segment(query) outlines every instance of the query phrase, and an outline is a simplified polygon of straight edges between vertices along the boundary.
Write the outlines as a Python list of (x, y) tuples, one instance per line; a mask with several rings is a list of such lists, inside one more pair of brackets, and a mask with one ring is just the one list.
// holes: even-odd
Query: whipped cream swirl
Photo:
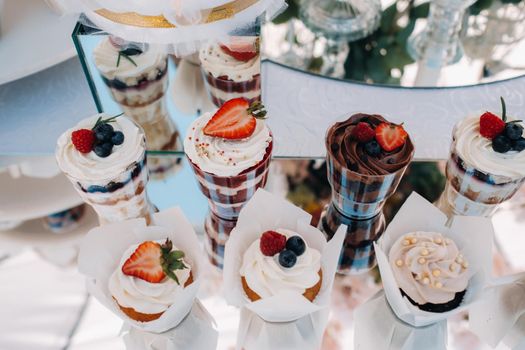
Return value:
[(119, 49), (113, 45), (107, 37), (100, 42), (95, 48), (93, 52), (94, 62), (97, 68), (104, 77), (110, 80), (117, 79), (121, 81), (127, 81), (128, 78), (134, 78), (141, 75), (151, 68), (159, 66), (165, 66), (166, 62), (166, 55), (160, 50), (151, 45), (141, 54), (131, 56), (131, 59), (137, 64), (135, 65), (124, 57), (120, 58), (118, 67), (117, 62), (119, 54)]
[[(297, 262), (293, 267), (289, 268), (282, 267), (278, 261), (279, 253), (272, 257), (263, 255), (260, 249), (260, 238), (252, 243), (244, 254), (240, 273), (245, 279), (249, 287), (262, 298), (274, 296), (282, 292), (294, 292), (302, 295), (306, 290), (318, 283), (320, 278), (319, 273), (321, 266), (321, 253), (317, 250), (307, 246), (305, 252), (301, 255), (297, 257)], [(292, 231), (284, 229), (274, 230), (288, 238), (298, 234)]]
[[(495, 152), (492, 148), (492, 141), (484, 137), (480, 134), (480, 127), (479, 116), (472, 116), (464, 119), (457, 124), (454, 131), (455, 149), (460, 158), (468, 164), (481, 171), (488, 174), (502, 176), (512, 180), (519, 179), (525, 177), (525, 151), (520, 152), (512, 151), (505, 153), (501, 153)], [(525, 127), (521, 121), (519, 124)], [(514, 120), (510, 117), (508, 121)]]
[(87, 153), (82, 153), (77, 150), (73, 144), (71, 139), (71, 135), (73, 131), (81, 129), (91, 129), (95, 124), (98, 118), (106, 119), (112, 116), (102, 113), (82, 120), (74, 127), (66, 131), (58, 138), (56, 152), (56, 158), (60, 169), (70, 177), (82, 181), (106, 183), (114, 179), (127, 170), (130, 166), (139, 161), (143, 158), (145, 151), (145, 140), (143, 130), (132, 121), (123, 115), (116, 118), (111, 124), (115, 131), (121, 131), (124, 135), (124, 142), (120, 145), (114, 146), (111, 153), (108, 157), (104, 158), (97, 156), (94, 151)]
[(190, 160), (202, 170), (209, 173), (220, 176), (235, 176), (254, 166), (263, 160), (266, 153), (266, 150), (272, 141), (272, 137), (268, 128), (263, 120), (257, 120), (256, 128), (252, 135), (244, 139), (236, 140), (231, 140), (218, 137), (207, 136), (203, 133), (203, 129), (212, 117), (212, 113), (206, 113), (195, 120), (188, 129), (184, 142), (184, 149)]
[(260, 74), (260, 54), (246, 62), (237, 60), (226, 53), (217, 45), (213, 45), (209, 47), (202, 49), (199, 56), (201, 62), (202, 68), (216, 78), (225, 77), (236, 82), (251, 80), (253, 76)]
[[(184, 285), (190, 275), (190, 268), (174, 271), (181, 285), (175, 283), (177, 282), (167, 276), (161, 283), (151, 283), (136, 277), (125, 275), (122, 271), (122, 267), (126, 261), (133, 253), (139, 245), (139, 243), (128, 248), (122, 257), (118, 266), (109, 279), (108, 286), (109, 291), (113, 297), (117, 300), (118, 304), (124, 307), (129, 307), (139, 312), (147, 314), (156, 314), (166, 311), (176, 300), (180, 292), (184, 289)], [(190, 266), (185, 260), (184, 262), (186, 266)], [(157, 243), (163, 243), (161, 240)], [(178, 249), (174, 247), (173, 250)]]
[(464, 291), (467, 287), (470, 276), (468, 270), (468, 261), (461, 255), (455, 242), (439, 233), (431, 232), (415, 232), (400, 237), (391, 248), (389, 254), (389, 261), (400, 289), (404, 291), (412, 300), (421, 305), (428, 303), (437, 304), (445, 303), (454, 299), (456, 293)]

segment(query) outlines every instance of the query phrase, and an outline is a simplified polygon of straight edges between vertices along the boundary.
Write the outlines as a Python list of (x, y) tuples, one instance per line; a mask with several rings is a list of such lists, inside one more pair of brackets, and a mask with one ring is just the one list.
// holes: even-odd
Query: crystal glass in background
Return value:
[(422, 32), (412, 35), (409, 39), (407, 49), (410, 55), (413, 59), (422, 63), (426, 66), (432, 68), (439, 68), (457, 62), (463, 56), (463, 51), (459, 36), (461, 29), (465, 11), (475, 0), (435, 0), (431, 2), (429, 14), (426, 27)]
[(488, 9), (482, 10), (479, 14), (475, 15), (471, 14), (468, 18), (468, 24), (464, 30), (464, 36), (462, 39), (465, 54), (471, 58), (484, 60), (485, 66), (492, 75), (508, 68), (512, 69), (517, 67), (508, 66), (509, 62), (505, 62), (506, 55), (510, 52), (522, 41), (525, 36), (525, 2), (511, 3), (504, 3), (499, 0), (495, 0)]
[(325, 61), (320, 73), (324, 75), (340, 78), (344, 77), (344, 62), (349, 51), (348, 42), (357, 40), (367, 36), (377, 29), (380, 23), (381, 11), (381, 0), (304, 0), (301, 4), (299, 14), (300, 18), (308, 28), (318, 36), (324, 37), (327, 40), (324, 52), (322, 56)]

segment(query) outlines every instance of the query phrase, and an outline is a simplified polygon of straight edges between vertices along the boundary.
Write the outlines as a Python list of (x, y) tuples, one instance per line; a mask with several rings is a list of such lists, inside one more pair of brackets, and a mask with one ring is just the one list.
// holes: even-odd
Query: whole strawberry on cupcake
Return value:
[(175, 302), (180, 291), (192, 283), (193, 279), (191, 268), (185, 259), (185, 253), (175, 248), (170, 240), (166, 238), (166, 242), (148, 241), (129, 247), (123, 255), (117, 268), (110, 277), (108, 287), (111, 294), (121, 310), (129, 317), (136, 321), (147, 322), (157, 319)]
[(285, 229), (277, 229), (273, 231), (266, 231), (255, 241), (249, 247), (244, 254), (240, 271), (242, 287), (248, 298), (252, 301), (273, 296), (283, 292), (293, 292), (303, 295), (308, 301), (313, 301), (319, 292), (322, 284), (321, 253), (317, 250), (308, 246), (304, 240), (298, 233)]

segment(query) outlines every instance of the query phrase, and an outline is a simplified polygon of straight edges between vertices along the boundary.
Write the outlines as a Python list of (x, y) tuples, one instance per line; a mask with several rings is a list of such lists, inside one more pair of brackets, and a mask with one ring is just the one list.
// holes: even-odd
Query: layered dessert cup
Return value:
[(255, 240), (247, 249), (243, 256), (240, 272), (242, 287), (248, 299), (253, 302), (265, 298), (269, 298), (283, 292), (296, 293), (303, 296), (311, 302), (313, 302), (321, 289), (323, 274), (321, 266), (321, 252), (314, 248), (308, 246), (300, 234), (290, 230), (281, 228), (276, 230), (263, 232), (259, 239)]
[(196, 119), (190, 126), (184, 140), (184, 149), (190, 164), (195, 174), (199, 187), (208, 200), (210, 212), (205, 222), (205, 226), (210, 245), (208, 251), (211, 261), (218, 266), (222, 266), (223, 248), (230, 231), (235, 227), (236, 221), (243, 206), (255, 193), (257, 189), (265, 186), (267, 180), (273, 147), (273, 139), (270, 131), (263, 119), (265, 112), (260, 104), (250, 104), (246, 99), (238, 98), (226, 102), (215, 114), (207, 113)]
[(241, 97), (246, 99), (251, 103), (261, 100), (261, 81), (260, 70), (259, 37), (237, 37), (228, 44), (220, 45), (212, 45), (201, 50), (199, 56), (205, 82), (213, 103), (218, 107), (222, 106), (228, 100)]
[[(115, 101), (125, 107), (138, 108), (131, 111), (130, 117), (134, 117), (133, 111), (145, 119), (154, 119), (155, 111), (165, 115), (165, 107), (152, 103), (161, 100), (167, 88), (167, 73), (168, 67), (166, 54), (159, 50), (144, 44), (128, 42), (112, 36), (107, 36), (95, 48), (93, 54), (95, 64), (101, 75), (103, 80), (108, 87)], [(149, 105), (149, 110), (139, 108)]]
[(56, 150), (56, 159), (61, 170), (69, 179), (83, 200), (94, 208), (99, 217), (101, 224), (143, 217), (150, 223), (153, 208), (147, 196), (146, 187), (148, 180), (148, 172), (146, 166), (145, 138), (143, 130), (135, 122), (123, 115), (112, 117), (103, 113), (80, 121), (75, 127), (68, 130), (59, 137)]
[(329, 241), (341, 225), (347, 225), (347, 232), (338, 264), (338, 268), (337, 272), (341, 274), (356, 274), (366, 272), (376, 266), (376, 258), (373, 244), (380, 236), (385, 229), (386, 225), (384, 215), (380, 214), (368, 219), (357, 220), (348, 218), (340, 213), (332, 203), (327, 205), (321, 216), (319, 227), (326, 235)]
[[(327, 132), (326, 139), (328, 180), (332, 189), (332, 201), (337, 209), (344, 215), (350, 218), (361, 219), (367, 219), (379, 214), (387, 198), (394, 193), (408, 165), (413, 158), (414, 150), (412, 142), (401, 126), (387, 122), (382, 116), (359, 113), (342, 122), (335, 123)], [(364, 135), (361, 142), (357, 135), (361, 133)]]
[[(168, 113), (165, 96), (168, 85), (168, 56), (160, 50), (146, 44), (128, 42), (113, 36), (108, 36), (101, 41), (94, 50), (94, 62), (115, 101), (119, 104), (125, 114), (139, 124), (142, 128), (148, 141), (148, 149), (156, 151), (169, 150), (177, 150), (180, 146), (178, 139), (178, 132)], [(148, 167), (152, 173), (158, 173), (170, 168), (175, 164), (170, 160), (164, 159), (151, 162)]]
[(208, 199), (210, 207), (214, 214), (223, 219), (236, 220), (243, 206), (253, 195), (258, 188), (265, 186), (273, 147), (273, 142), (271, 132), (262, 119), (257, 119), (252, 113), (259, 113), (252, 110), (248, 101), (241, 98), (228, 101), (215, 114), (207, 113), (196, 119), (190, 126), (184, 140), (184, 149), (198, 181), (199, 186), (202, 192)]
[(458, 122), (454, 128), (450, 154), (446, 168), (447, 182), (443, 193), (438, 202), (438, 207), (448, 214), (486, 216), (492, 216), (499, 204), (511, 198), (523, 184), (525, 180), (525, 140), (523, 136), (523, 123), (515, 118), (497, 115), (490, 112), (470, 116)]
[(385, 228), (382, 210), (384, 203), (395, 191), (414, 153), (414, 147), (410, 138), (402, 126), (391, 123), (379, 115), (359, 113), (353, 115), (345, 121), (338, 122), (328, 129), (326, 137), (327, 160), (327, 173), (332, 192), (332, 200), (318, 227), (330, 238), (335, 234), (337, 228), (336, 223), (345, 223), (348, 228), (339, 266), (339, 272), (351, 272), (363, 269), (367, 270), (375, 265), (375, 255), (372, 250), (372, 243), (380, 237)]

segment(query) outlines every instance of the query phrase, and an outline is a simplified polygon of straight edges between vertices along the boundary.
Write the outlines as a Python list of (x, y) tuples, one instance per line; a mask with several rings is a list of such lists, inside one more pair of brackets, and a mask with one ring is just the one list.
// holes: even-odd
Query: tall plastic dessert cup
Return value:
[[(59, 166), (63, 172), (71, 182), (82, 199), (93, 208), (98, 215), (100, 223), (103, 224), (135, 218), (144, 217), (149, 224), (154, 209), (149, 200), (146, 189), (148, 181), (147, 160), (144, 133), (139, 126), (128, 118), (126, 119), (138, 129), (140, 139), (139, 151), (132, 153), (137, 156), (130, 158), (127, 164), (115, 167), (109, 162), (105, 161), (101, 168), (98, 176), (94, 177), (87, 173), (79, 176), (78, 171), (74, 174), (70, 172), (70, 168), (67, 164), (70, 160), (60, 158), (60, 144), (57, 148), (57, 158)], [(91, 119), (93, 125), (98, 116), (96, 116)], [(70, 135), (62, 135), (67, 139)], [(123, 116), (118, 118), (127, 118)], [(74, 147), (70, 145), (66, 147)]]
[(199, 187), (208, 200), (210, 209), (215, 215), (223, 219), (230, 220), (236, 220), (243, 206), (253, 195), (258, 188), (263, 188), (266, 184), (273, 146), (273, 140), (268, 146), (265, 154), (262, 160), (255, 165), (237, 175), (231, 176), (219, 176), (202, 170), (188, 158), (189, 161), (198, 181)]
[[(355, 114), (347, 120), (348, 126), (340, 128), (338, 123), (329, 128), (325, 137), (327, 172), (328, 181), (331, 187), (331, 202), (325, 211), (319, 226), (329, 239), (334, 235), (339, 225), (343, 224), (347, 226), (347, 234), (340, 258), (338, 269), (338, 273), (357, 273), (369, 270), (376, 264), (373, 242), (379, 238), (385, 229), (385, 224), (382, 210), (386, 201), (396, 190), (414, 154), (413, 146), (409, 137), (406, 142), (410, 142), (404, 160), (397, 170), (383, 174), (363, 174), (358, 172), (359, 166), (358, 162), (364, 162), (366, 155), (353, 161), (349, 160), (342, 161), (336, 157), (336, 153), (341, 146), (335, 140), (336, 136), (344, 140), (347, 127), (353, 126), (364, 118), (368, 118), (376, 123), (384, 118), (377, 115)], [(389, 156), (388, 152), (385, 157)]]
[[(440, 208), (449, 215), (483, 216), (487, 217), (492, 216), (500, 204), (508, 200), (518, 191), (525, 181), (525, 177), (513, 178), (492, 173), (478, 168), (466, 160), (461, 158), (456, 148), (457, 140), (454, 135), (446, 168), (446, 174), (447, 180), (444, 191), (437, 203)], [(456, 127), (452, 133), (456, 135)]]

